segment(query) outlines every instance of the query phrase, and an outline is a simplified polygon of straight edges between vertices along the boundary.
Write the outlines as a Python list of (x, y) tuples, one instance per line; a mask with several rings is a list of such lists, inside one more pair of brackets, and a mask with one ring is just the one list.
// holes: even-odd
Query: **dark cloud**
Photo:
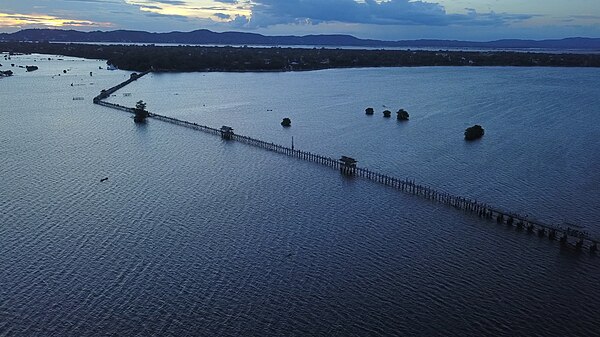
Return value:
[(144, 12), (143, 16), (154, 18), (162, 18), (173, 19), (181, 21), (188, 21), (189, 19), (188, 17), (180, 15), (170, 14), (166, 14), (151, 12)]
[(82, 26), (86, 26), (95, 27), (96, 25), (97, 24), (93, 22), (89, 22), (71, 21), (67, 21), (63, 23), (63, 24), (67, 26), (75, 26), (79, 27)]
[(231, 15), (223, 13), (216, 13), (213, 15), (221, 19), (225, 20), (229, 20), (231, 17)]
[(579, 19), (583, 19), (598, 20), (600, 21), (600, 16), (594, 15), (573, 15), (569, 17), (572, 18)]
[(118, 4), (121, 2), (117, 0), (64, 0), (62, 1), (68, 2), (87, 3), (94, 3), (113, 4)]
[(366, 0), (359, 2), (352, 0), (253, 0), (252, 5), (252, 18), (246, 18), (245, 26), (253, 28), (266, 27), (279, 24), (301, 23), (314, 24), (333, 22), (360, 24), (389, 25), (421, 25), (432, 26), (465, 25), (501, 25), (516, 21), (526, 20), (532, 17), (531, 15), (484, 13), (482, 14), (470, 9), (466, 14), (447, 14), (443, 6), (436, 3), (422, 1), (394, 0), (380, 2), (373, 0)]
[(148, 9), (161, 10), (162, 8), (163, 7), (152, 5), (145, 5), (141, 8)]
[(185, 1), (177, 0), (153, 0), (153, 2), (158, 3), (166, 4), (170, 5), (179, 6), (186, 5), (186, 3)]
[(202, 7), (188, 7), (188, 9), (201, 10), (206, 10), (223, 11), (227, 11), (228, 9), (224, 7), (210, 6), (206, 6)]

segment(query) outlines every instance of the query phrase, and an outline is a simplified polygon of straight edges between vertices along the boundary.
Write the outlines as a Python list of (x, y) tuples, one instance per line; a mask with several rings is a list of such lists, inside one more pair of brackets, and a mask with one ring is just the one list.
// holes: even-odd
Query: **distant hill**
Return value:
[(365, 39), (361, 39), (348, 35), (318, 35), (296, 36), (267, 36), (253, 33), (235, 32), (218, 33), (203, 29), (189, 32), (151, 33), (149, 32), (125, 30), (84, 32), (72, 30), (44, 29), (27, 29), (12, 33), (0, 33), (0, 41), (39, 41), (62, 42), (91, 42), (114, 43), (140, 43), (159, 44), (163, 43), (186, 44), (287, 46), (293, 45), (316, 46), (336, 46), (359, 47), (438, 48), (521, 49), (568, 50), (600, 51), (600, 38), (582, 38), (578, 37), (552, 40), (527, 40), (511, 39), (483, 42), (448, 40), (414, 40), (388, 41)]

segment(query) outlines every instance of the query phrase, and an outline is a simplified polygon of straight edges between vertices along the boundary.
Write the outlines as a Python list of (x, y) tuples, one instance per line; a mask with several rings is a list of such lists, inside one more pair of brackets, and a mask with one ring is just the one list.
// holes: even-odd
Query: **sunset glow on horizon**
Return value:
[(176, 1), (135, 0), (125, 0), (126, 3), (138, 6), (141, 11), (146, 12), (169, 16), (177, 16), (189, 18), (208, 19), (220, 22), (229, 22), (239, 16), (251, 17), (252, 11), (248, 4), (239, 4), (220, 2), (216, 2), (212, 0), (198, 0)]
[(113, 23), (105, 22), (96, 22), (85, 20), (78, 20), (63, 18), (42, 14), (13, 14), (0, 12), (0, 27), (32, 28), (27, 26), (52, 28), (69, 27), (111, 27)]

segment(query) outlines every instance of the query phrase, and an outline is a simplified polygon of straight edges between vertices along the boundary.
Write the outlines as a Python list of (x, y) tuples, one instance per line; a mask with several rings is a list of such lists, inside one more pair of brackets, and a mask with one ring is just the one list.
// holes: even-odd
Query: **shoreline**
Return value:
[(0, 42), (0, 51), (15, 54), (41, 54), (104, 60), (122, 70), (142, 72), (151, 69), (155, 72), (272, 72), (307, 71), (330, 69), (376, 68), (391, 67), (436, 67), (440, 66), (457, 67), (565, 67), (600, 68), (600, 54), (560, 54), (496, 51), (466, 51), (380, 50), (323, 49), (264, 47), (226, 47), (180, 46), (69, 44), (18, 42)]

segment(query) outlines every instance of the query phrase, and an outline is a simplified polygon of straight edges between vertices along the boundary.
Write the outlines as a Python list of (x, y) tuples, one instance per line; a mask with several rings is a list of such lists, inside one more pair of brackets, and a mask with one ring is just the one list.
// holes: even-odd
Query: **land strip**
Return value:
[(0, 51), (12, 53), (33, 53), (59, 55), (95, 59), (103, 59), (120, 69), (142, 72), (151, 69), (155, 71), (172, 72), (221, 71), (219, 72), (301, 71), (338, 68), (388, 67), (447, 66), (510, 66), (529, 67), (533, 66), (546, 67), (600, 67), (600, 54), (554, 54), (499, 51), (436, 51), (414, 50), (370, 50), (350, 49), (255, 47), (162, 46), (146, 45), (105, 45), (62, 43), (0, 42)]

